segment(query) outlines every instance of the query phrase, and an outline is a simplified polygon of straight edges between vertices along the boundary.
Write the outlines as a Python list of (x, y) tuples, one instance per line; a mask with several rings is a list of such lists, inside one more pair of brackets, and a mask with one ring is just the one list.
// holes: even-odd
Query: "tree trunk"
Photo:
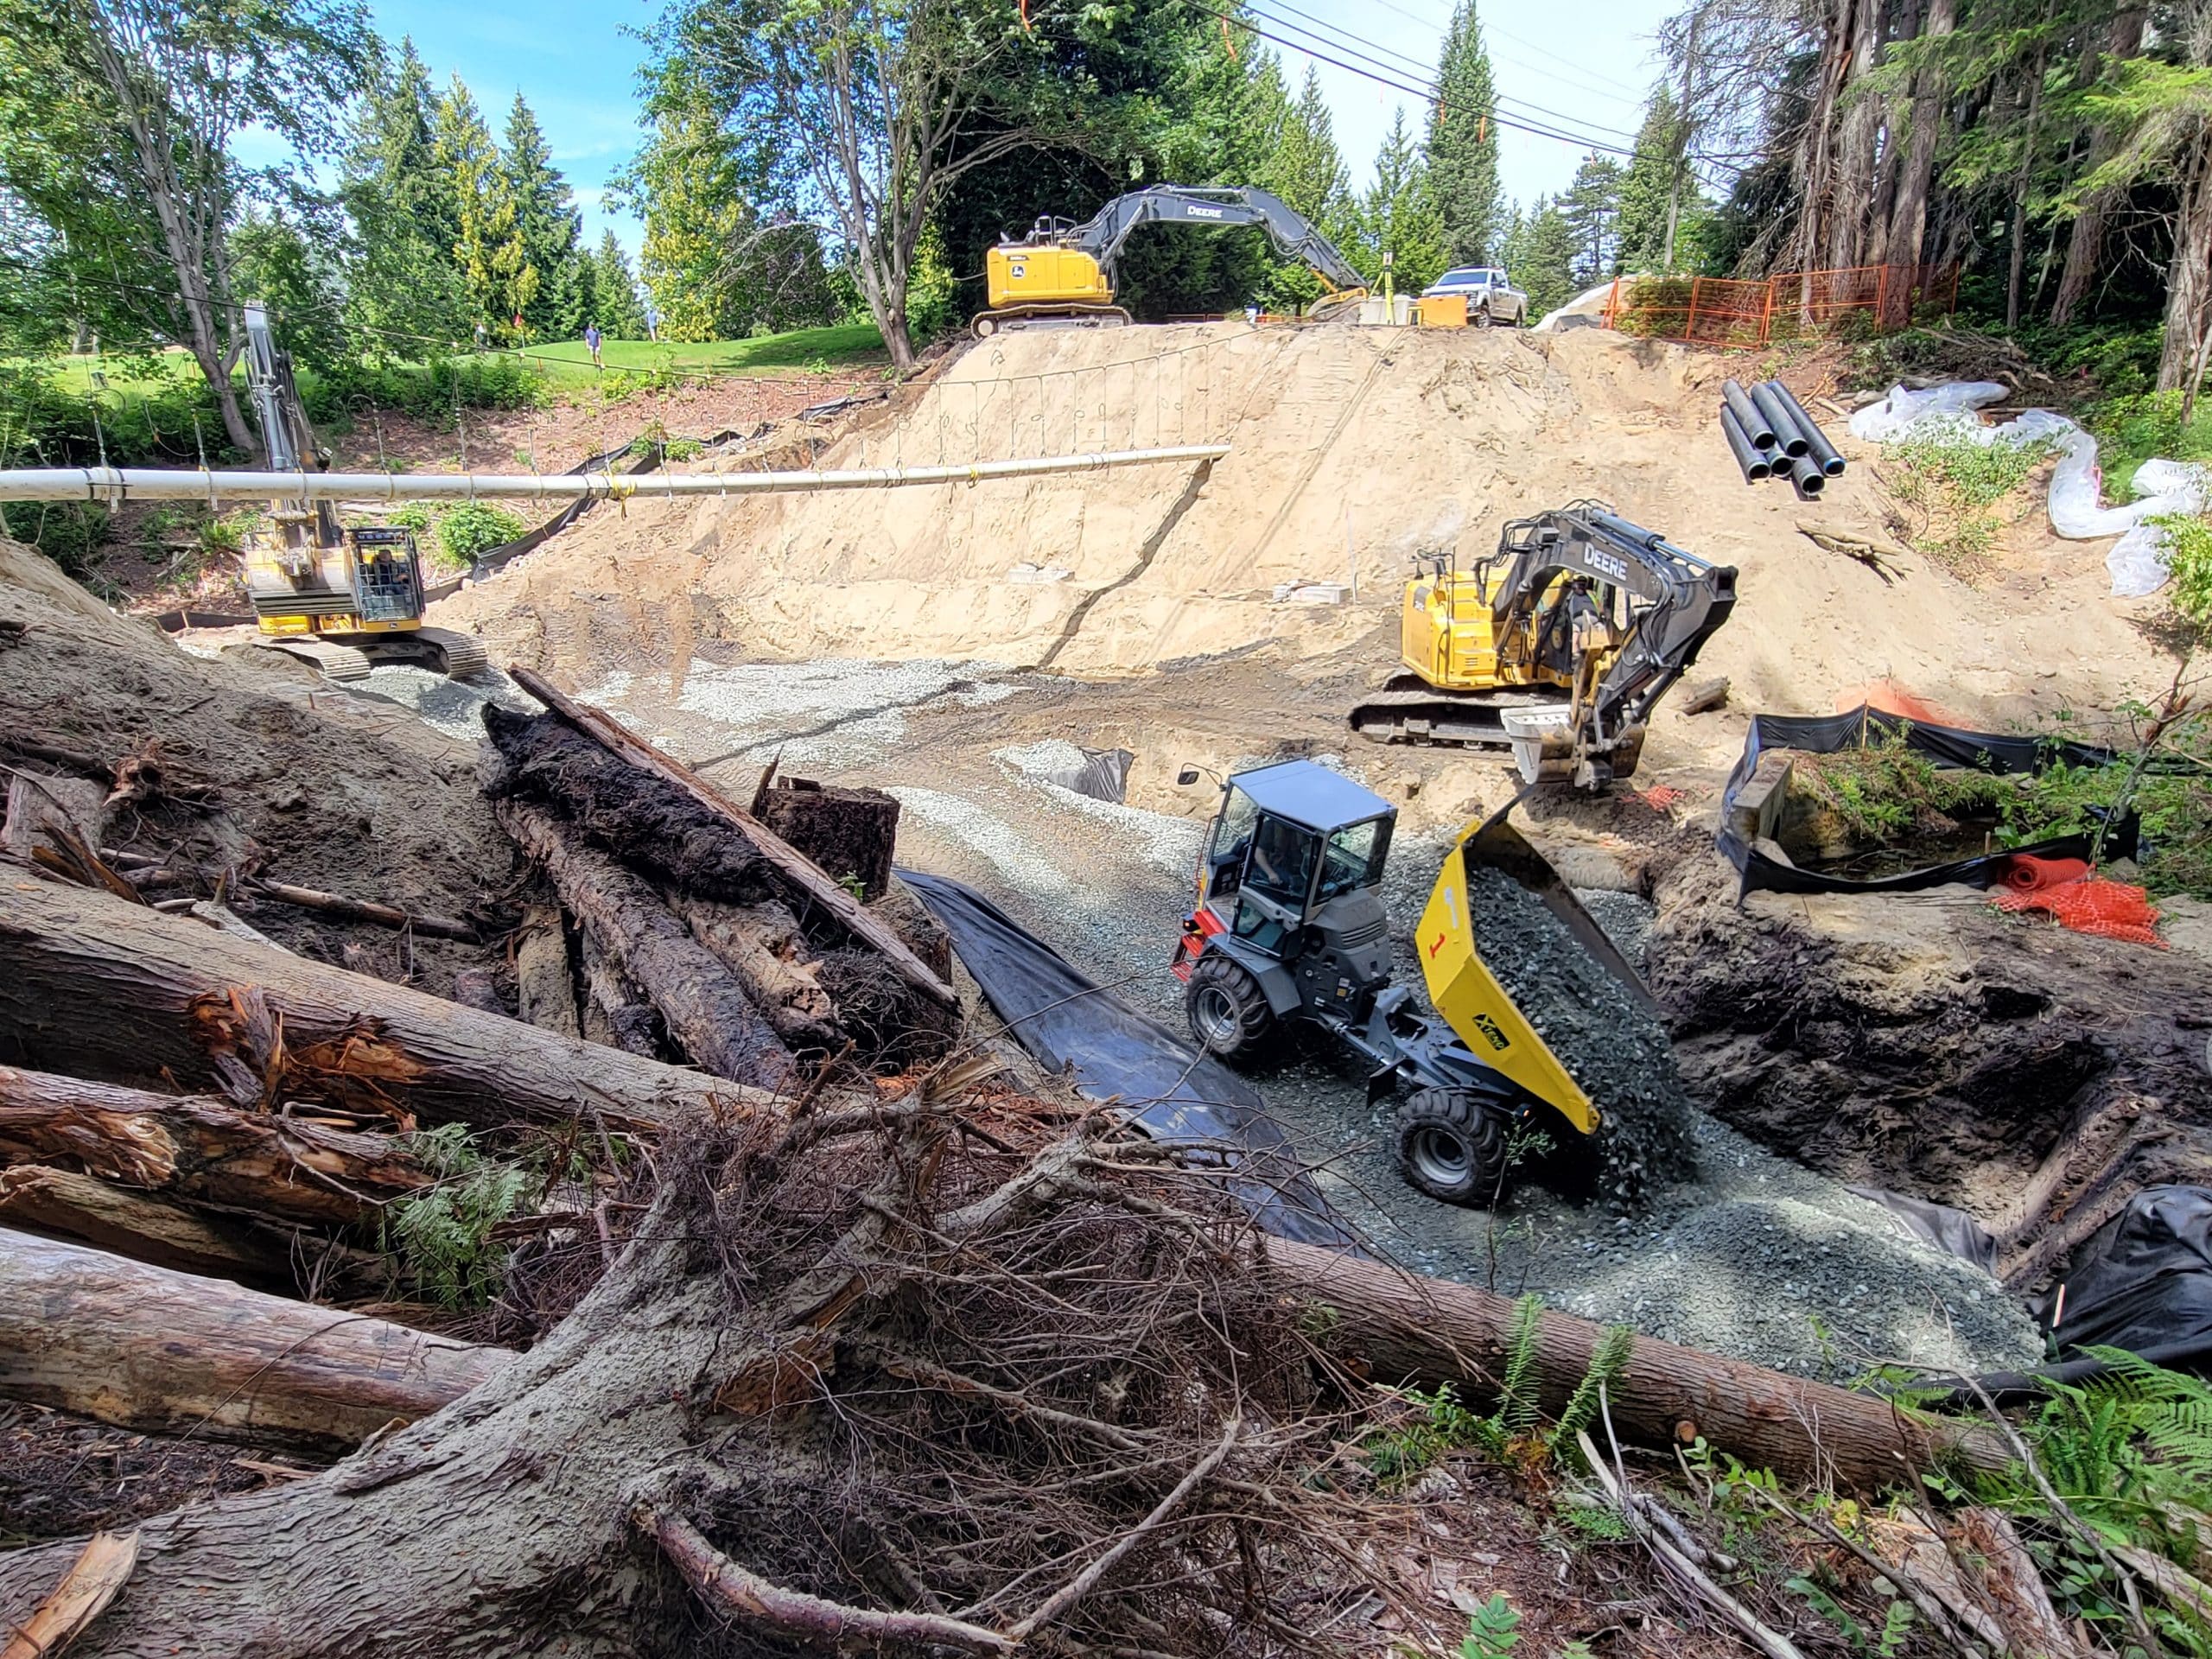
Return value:
[(2009, 239), (2006, 299), (2006, 330), (2017, 330), (2021, 312), (2027, 237), (2027, 204), (2036, 155), (2035, 145), (2046, 65), (2045, 48), (2038, 47), (2026, 90), (2021, 163), (2014, 183)]
[(2212, 324), (2212, 122), (2199, 121), (2180, 156), (2182, 189), (2168, 279), (2168, 297), (2164, 315), (2164, 341), (2156, 385), (2158, 391), (2181, 390), (2191, 410), (2202, 372), (2202, 348)]
[(693, 1060), (715, 1076), (772, 1090), (792, 1080), (792, 1055), (724, 963), (696, 940), (644, 882), (572, 836), (545, 810), (517, 799), (495, 801), (494, 814), (524, 851), (545, 869), (566, 906), (646, 995), (661, 1015), (672, 1040)]
[[(1612, 1421), (1624, 1437), (1650, 1446), (1685, 1443), (1699, 1435), (1754, 1467), (1768, 1467), (1786, 1478), (1872, 1491), (1898, 1482), (1910, 1467), (1924, 1467), (1936, 1449), (1955, 1449), (1979, 1467), (2002, 1469), (2008, 1459), (2002, 1444), (1979, 1432), (1936, 1433), (1913, 1424), (1885, 1400), (1639, 1336), (1622, 1376), (1607, 1390)], [(1318, 1322), (1332, 1350), (1377, 1382), (1451, 1382), (1464, 1394), (1494, 1398), (1516, 1310), (1513, 1300), (1473, 1286), (1436, 1281), (1320, 1247), (1271, 1239), (1267, 1268), (1287, 1294), (1330, 1313)], [(1536, 1364), (1542, 1408), (1556, 1414), (1587, 1372), (1602, 1327), (1567, 1314), (1546, 1312), (1539, 1322)]]
[(658, 1020), (641, 993), (600, 945), (591, 931), (582, 930), (580, 939), (580, 952), (587, 995), (581, 1015), (582, 1033), (588, 1039), (642, 1058), (657, 1058), (664, 1050), (658, 1036)]
[[(2082, 200), (2071, 228), (2063, 269), (2050, 315), (2054, 327), (2068, 326), (2088, 294), (2099, 264), (2107, 223), (2113, 211), (2124, 202), (2126, 192), (2117, 186), (2094, 193)], [(2118, 58), (2131, 58), (2140, 52), (2148, 10), (2138, 7), (2123, 10), (2111, 21), (2103, 50)], [(2112, 158), (2122, 137), (2121, 129), (2109, 124), (2094, 130), (2083, 173), (2092, 173)]]
[[(391, 1422), (424, 1417), (511, 1365), (514, 1356), (339, 1310), (316, 1307), (207, 1279), (123, 1260), (97, 1250), (0, 1229), (0, 1396), (48, 1406), (142, 1432), (181, 1434), (321, 1453), (346, 1451)], [(194, 1510), (175, 1518), (188, 1532)]]
[(124, 1082), (204, 1089), (220, 1086), (222, 1073), (207, 1045), (224, 1042), (230, 992), (258, 986), (283, 1018), (289, 1092), (342, 1092), (349, 1084), (432, 1122), (455, 1121), (490, 1128), (519, 1121), (558, 1123), (595, 1113), (625, 1124), (658, 1124), (693, 1114), (754, 1110), (766, 1097), (725, 1082), (553, 1034), (450, 1001), (233, 938), (190, 919), (173, 918), (91, 891), (41, 881), (0, 882), (0, 1059)]
[(182, 1272), (288, 1288), (294, 1283), (289, 1239), (257, 1230), (232, 1218), (200, 1217), (171, 1201), (125, 1189), (75, 1172), (38, 1166), (20, 1166), (0, 1172), (0, 1224), (67, 1237), (123, 1256)]
[(0, 1162), (77, 1166), (103, 1180), (157, 1192), (178, 1200), (306, 1225), (353, 1227), (374, 1224), (385, 1201), (408, 1196), (431, 1184), (432, 1175), (388, 1138), (333, 1128), (304, 1116), (242, 1112), (211, 1097), (162, 1095), (0, 1065)]
[(1853, 0), (1848, 50), (1837, 96), (1838, 123), (1834, 147), (1833, 202), (1826, 263), (1833, 268), (1847, 269), (1861, 264), (1869, 227), (1878, 142), (1882, 116), (1881, 100), (1866, 92), (1866, 79), (1876, 69), (1881, 49), (1881, 6), (1878, 0)]
[(746, 907), (679, 898), (674, 906), (700, 944), (725, 965), (779, 1038), (804, 1052), (833, 1052), (842, 1045), (835, 1005), (819, 981), (820, 966), (806, 950), (796, 918), (784, 906), (773, 903)]
[[(1939, 67), (1923, 67), (1914, 79), (1909, 140), (1899, 174), (1885, 251), (1885, 263), (1892, 266), (1917, 267), (1923, 261), (1929, 195), (1942, 124), (1943, 78)], [(1901, 327), (1910, 321), (1914, 283), (1910, 276), (1901, 282), (1893, 276), (1884, 290), (1880, 323), (1885, 328)], [(1948, 37), (1955, 29), (1958, 0), (1931, 0), (1922, 38), (1932, 43)]]
[(558, 909), (543, 906), (531, 908), (518, 931), (513, 948), (520, 1017), (528, 1023), (571, 1038), (582, 1035), (576, 1007), (575, 976), (569, 957), (565, 924)]

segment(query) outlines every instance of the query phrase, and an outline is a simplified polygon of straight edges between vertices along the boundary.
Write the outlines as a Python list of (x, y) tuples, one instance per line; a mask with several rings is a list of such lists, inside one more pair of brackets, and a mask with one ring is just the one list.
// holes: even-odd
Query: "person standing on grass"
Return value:
[(584, 340), (594, 368), (604, 369), (601, 355), (602, 335), (594, 321), (588, 322), (584, 335)]

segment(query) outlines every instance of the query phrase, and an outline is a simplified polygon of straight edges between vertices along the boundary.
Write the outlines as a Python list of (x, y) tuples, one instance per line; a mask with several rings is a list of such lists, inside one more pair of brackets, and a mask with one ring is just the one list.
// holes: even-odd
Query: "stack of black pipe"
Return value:
[(1800, 499), (1813, 499), (1821, 493), (1827, 479), (1842, 474), (1847, 463), (1793, 394), (1779, 381), (1763, 382), (1747, 391), (1738, 381), (1725, 381), (1720, 418), (1723, 432), (1748, 483), (1769, 478), (1791, 482)]

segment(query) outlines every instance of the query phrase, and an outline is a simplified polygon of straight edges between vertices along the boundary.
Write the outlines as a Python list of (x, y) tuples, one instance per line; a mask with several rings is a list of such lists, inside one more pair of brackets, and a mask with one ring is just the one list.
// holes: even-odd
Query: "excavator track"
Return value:
[(976, 339), (987, 339), (1003, 330), (1033, 326), (1121, 327), (1133, 323), (1129, 311), (1117, 305), (1094, 302), (1042, 301), (1029, 304), (1002, 307), (978, 314), (971, 323), (971, 331)]
[(264, 636), (253, 642), (258, 648), (286, 654), (316, 667), (326, 680), (340, 684), (367, 680), (373, 664), (369, 655), (362, 651), (312, 634)]
[(1512, 742), (1503, 723), (1504, 711), (1553, 700), (1545, 696), (1510, 692), (1449, 696), (1412, 677), (1400, 677), (1351, 709), (1348, 721), (1355, 733), (1377, 743), (1509, 749)]
[(360, 643), (345, 643), (327, 636), (308, 634), (264, 636), (255, 642), (260, 648), (279, 652), (316, 666), (325, 679), (335, 683), (353, 683), (366, 680), (378, 664), (434, 663), (449, 679), (470, 680), (486, 670), (489, 660), (482, 643), (474, 636), (442, 628), (426, 626), (398, 633), (353, 638)]
[(462, 680), (473, 679), (487, 667), (488, 657), (481, 641), (474, 636), (447, 629), (425, 626), (414, 632), (413, 639), (432, 646), (441, 657), (443, 672), (451, 679)]

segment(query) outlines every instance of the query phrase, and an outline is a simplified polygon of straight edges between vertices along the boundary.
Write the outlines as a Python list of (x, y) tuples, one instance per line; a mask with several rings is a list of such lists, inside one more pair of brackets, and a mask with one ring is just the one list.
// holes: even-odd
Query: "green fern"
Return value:
[(1502, 1592), (1494, 1592), (1488, 1601), (1471, 1615), (1468, 1635), (1463, 1639), (1461, 1659), (1510, 1659), (1520, 1639), (1521, 1616)]
[(1535, 1429), (1539, 1416), (1537, 1382), (1537, 1339), (1542, 1306), (1540, 1297), (1529, 1294), (1516, 1301), (1513, 1324), (1506, 1345), (1506, 1359), (1498, 1407), (1491, 1421), (1502, 1435), (1508, 1440), (1523, 1437)]
[(480, 1154), (464, 1125), (448, 1125), (402, 1138), (406, 1150), (439, 1178), (436, 1185), (391, 1205), (385, 1215), (385, 1249), (397, 1251), (423, 1294), (446, 1306), (482, 1306), (497, 1294), (504, 1281), (506, 1252), (491, 1236), (494, 1226), (517, 1214), (534, 1179), (530, 1171), (519, 1165), (489, 1163)]
[(1590, 1368), (1576, 1388), (1561, 1413), (1554, 1433), (1554, 1445), (1563, 1448), (1573, 1447), (1578, 1433), (1588, 1428), (1598, 1416), (1601, 1389), (1611, 1389), (1624, 1374), (1635, 1342), (1633, 1330), (1625, 1325), (1614, 1325), (1605, 1329), (1593, 1350)]

